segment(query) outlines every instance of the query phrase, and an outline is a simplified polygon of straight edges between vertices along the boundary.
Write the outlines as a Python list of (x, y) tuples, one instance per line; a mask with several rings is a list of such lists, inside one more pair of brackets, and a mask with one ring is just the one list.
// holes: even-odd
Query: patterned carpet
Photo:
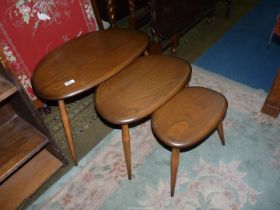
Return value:
[[(233, 25), (255, 5), (260, 1), (258, 0), (250, 0), (246, 1), (242, 0), (235, 0), (232, 5), (232, 11), (229, 19), (225, 19), (225, 1), (220, 1), (217, 6), (214, 22), (210, 25), (205, 22), (207, 21), (202, 21), (182, 37), (178, 49), (177, 56), (192, 62), (200, 56), (228, 30)], [(75, 145), (77, 150), (78, 160), (80, 160), (100, 142), (111, 130), (111, 126), (108, 126), (97, 116), (92, 103), (92, 95), (89, 95), (75, 102), (70, 102), (66, 105), (69, 111), (72, 128), (73, 128)], [(68, 148), (66, 144), (64, 132), (61, 124), (57, 106), (52, 106), (52, 114), (44, 116), (44, 120), (50, 129), (53, 136), (59, 147), (69, 161), (69, 164), (64, 167), (54, 176), (36, 193), (28, 200), (24, 203), (23, 208), (25, 208), (54, 183), (60, 177), (70, 170), (72, 171), (76, 168), (72, 168), (73, 164)], [(164, 53), (169, 54), (169, 49)], [(150, 34), (150, 29), (146, 31)], [(81, 160), (78, 164), (81, 165)]]
[(181, 159), (179, 167), (177, 184), (174, 198), (170, 198), (169, 172), (170, 168), (170, 152), (163, 147), (157, 142), (151, 133), (150, 120), (131, 129), (133, 177), (131, 181), (127, 181), (126, 169), (124, 161), (121, 139), (121, 134), (119, 130), (114, 130), (81, 161), (79, 167), (71, 170), (69, 174), (60, 180), (32, 205), (28, 209), (102, 209), (106, 210), (133, 209), (266, 209), (275, 210), (280, 208), (280, 197), (278, 191), (280, 184), (280, 118), (274, 119), (260, 113), (259, 111), (265, 99), (266, 94), (262, 91), (253, 89), (229, 80), (194, 66), (191, 86), (203, 86), (214, 89), (222, 93), (228, 98), (229, 108), (224, 124), (226, 146), (221, 145), (218, 135), (214, 133), (199, 146), (189, 151), (181, 153)]
[[(78, 154), (79, 159), (89, 152), (95, 145), (99, 143), (101, 139), (112, 130), (102, 122), (98, 116), (94, 108), (93, 98), (94, 94), (88, 94), (88, 95), (80, 97), (80, 99), (71, 101), (71, 102), (66, 104), (72, 128), (74, 141), (77, 148)], [(53, 137), (56, 141), (58, 146), (62, 151), (66, 155), (70, 165), (73, 165), (70, 157), (67, 143), (63, 127), (61, 121), (59, 111), (57, 106), (51, 106), (52, 113), (43, 116), (45, 123), (50, 130)]]

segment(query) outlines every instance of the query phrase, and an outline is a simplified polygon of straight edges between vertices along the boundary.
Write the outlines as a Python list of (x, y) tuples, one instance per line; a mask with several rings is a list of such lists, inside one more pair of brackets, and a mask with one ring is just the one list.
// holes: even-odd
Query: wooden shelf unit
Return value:
[(23, 120), (17, 116), (15, 116), (2, 125), (0, 128), (1, 139), (0, 144), (0, 183), (5, 179), (20, 166), (23, 164), (46, 145), (48, 141), (47, 137), (43, 135)]
[(1, 209), (8, 209), (6, 210), (16, 209), (21, 202), (28, 197), (32, 195), (33, 192), (37, 190), (40, 186), (62, 166), (62, 163), (56, 158), (52, 155), (46, 150), (44, 149), (30, 160), (27, 165), (26, 163), (21, 169), (17, 171), (6, 181), (1, 185), (0, 190), (0, 203)]
[(51, 177), (66, 161), (54, 142), (50, 137), (48, 130), (44, 124), (41, 117), (24, 91), (12, 74), (4, 68), (0, 61), (0, 210), (15, 209), (21, 205), (23, 201), (31, 195)]
[(16, 92), (17, 90), (16, 86), (11, 83), (1, 76), (0, 77), (0, 101), (2, 101), (6, 99), (8, 97)]

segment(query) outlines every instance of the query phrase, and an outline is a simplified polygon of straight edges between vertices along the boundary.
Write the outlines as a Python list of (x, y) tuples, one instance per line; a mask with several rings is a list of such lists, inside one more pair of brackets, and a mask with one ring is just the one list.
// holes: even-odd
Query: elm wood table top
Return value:
[(133, 122), (149, 115), (171, 98), (189, 81), (191, 74), (191, 68), (190, 64), (183, 60), (174, 57), (161, 55), (152, 55), (139, 58), (120, 72), (97, 87), (95, 95), (95, 102), (96, 108), (100, 115), (110, 122), (117, 124), (127, 124)]
[(186, 148), (200, 142), (215, 129), (216, 129), (223, 119), (226, 113), (228, 105), (226, 98), (218, 92), (208, 89), (200, 87), (190, 87), (182, 90), (174, 97), (152, 115), (152, 129), (162, 142), (172, 147), (179, 148)]
[(81, 93), (97, 85), (107, 79), (121, 70), (144, 52), (148, 43), (148, 38), (146, 34), (138, 31), (123, 29), (111, 29), (101, 31), (93, 32), (83, 35), (68, 42), (54, 50), (41, 60), (32, 75), (32, 83), (35, 93), (42, 98), (50, 100), (61, 100)]

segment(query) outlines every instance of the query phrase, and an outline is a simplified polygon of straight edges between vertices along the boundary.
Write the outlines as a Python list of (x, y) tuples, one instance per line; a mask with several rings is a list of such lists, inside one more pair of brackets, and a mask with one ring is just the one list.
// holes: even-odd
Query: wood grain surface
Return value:
[(12, 177), (11, 177), (1, 185), (0, 190), (0, 204), (1, 210), (10, 210), (17, 209), (23, 201), (27, 198), (32, 195), (33, 192), (39, 189), (47, 179), (53, 175), (62, 165), (62, 163), (50, 153), (45, 149), (40, 152), (19, 170), (14, 173)]
[(58, 100), (67, 98), (76, 95), (93, 87), (107, 79), (124, 68), (140, 55), (142, 54), (147, 47), (148, 42), (148, 38), (145, 33), (137, 31), (125, 29), (109, 29), (90, 33), (83, 35), (68, 42), (49, 53), (38, 65), (32, 75), (32, 83), (35, 93), (42, 98), (50, 100)]
[(226, 98), (218, 92), (206, 88), (198, 87), (190, 87), (182, 90), (171, 100), (158, 110), (152, 115), (152, 128), (161, 141), (172, 147), (179, 148), (185, 148), (193, 145), (199, 142), (217, 128), (222, 121), (226, 113), (228, 105)]
[(139, 58), (122, 71), (103, 83), (97, 88), (95, 96), (95, 103), (97, 111), (107, 120), (112, 123), (119, 124), (127, 124), (138, 120), (149, 115), (170, 99), (189, 81), (191, 74), (191, 67), (189, 63), (181, 59), (169, 56), (159, 55), (151, 55)]
[(17, 116), (11, 119), (4, 124), (0, 126), (1, 141), (0, 142), (0, 183), (19, 167), (33, 156), (37, 152), (44, 146), (46, 145), (48, 141), (47, 137), (42, 134), (27, 123), (23, 120)]
[(0, 102), (4, 100), (11, 95), (17, 91), (17, 89), (15, 85), (14, 85), (10, 82), (1, 76), (0, 77)]

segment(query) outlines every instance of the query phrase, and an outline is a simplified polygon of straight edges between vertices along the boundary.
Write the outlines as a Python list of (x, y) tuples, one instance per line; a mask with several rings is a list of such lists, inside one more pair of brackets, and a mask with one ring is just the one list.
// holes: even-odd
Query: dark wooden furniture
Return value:
[(179, 37), (185, 32), (191, 28), (207, 15), (211, 18), (213, 14), (217, 1), (218, 0), (171, 0), (149, 0), (149, 7), (151, 16), (152, 32), (152, 40), (151, 49), (150, 49), (152, 53), (160, 53), (163, 49), (172, 44), (172, 52), (175, 53), (179, 41)]
[(115, 74), (121, 70), (143, 53), (146, 48), (148, 43), (148, 39), (145, 33), (137, 31), (122, 29), (110, 29), (89, 33), (81, 36), (68, 42), (51, 52), (44, 58), (41, 61), (36, 68), (32, 76), (32, 83), (35, 93), (40, 97), (47, 100), (57, 100), (68, 143), (74, 163), (77, 165), (77, 160), (75, 148), (73, 141), (71, 128), (64, 100), (84, 92), (94, 87)]
[[(39, 114), (35, 109), (31, 101), (17, 81), (0, 63), (0, 136), (0, 208), (4, 210), (16, 209), (21, 203), (33, 193), (62, 166), (62, 161), (66, 162), (54, 142), (51, 138)], [(5, 65), (7, 62), (2, 61)]]
[(182, 90), (173, 98), (159, 109), (152, 114), (152, 128), (155, 134), (159, 139), (161, 141), (172, 148), (171, 163), (171, 196), (174, 196), (175, 185), (179, 161), (180, 150), (185, 149), (198, 144), (216, 129), (217, 130), (223, 145), (225, 144), (223, 130), (222, 121), (226, 113), (228, 105), (226, 98), (215, 91), (209, 89), (198, 87), (189, 87)]
[[(176, 49), (179, 42), (179, 38), (182, 34), (190, 29), (202, 19), (206, 16), (208, 16), (208, 22), (211, 23), (213, 19), (213, 16), (216, 4), (219, 0), (183, 0), (185, 1), (177, 0), (142, 0), (138, 1), (132, 0), (91, 0), (99, 25), (102, 27), (101, 19), (109, 22), (111, 27), (115, 27), (117, 21), (124, 17), (129, 16), (129, 27), (135, 29), (140, 25), (147, 22), (149, 20), (151, 23), (151, 29), (152, 41), (150, 47), (150, 54), (158, 54), (162, 52), (162, 50), (171, 45), (171, 51), (176, 54)], [(228, 18), (230, 14), (232, 0), (225, 0), (226, 6), (226, 17)]]
[(271, 116), (275, 118), (277, 118), (280, 112), (280, 69), (279, 69), (274, 81), (271, 89), (267, 96), (267, 97), (261, 110), (262, 112)]
[(132, 0), (95, 0), (95, 2), (92, 0), (92, 4), (97, 6), (96, 7), (97, 11), (98, 10), (101, 19), (109, 22), (111, 26), (111, 27), (115, 27), (117, 21), (123, 18), (128, 17), (128, 21), (130, 29), (131, 28), (136, 28), (140, 25), (148, 20), (148, 13), (147, 4), (148, 0), (136, 0), (138, 1)]
[(131, 166), (130, 143), (128, 124), (135, 122), (148, 116), (175, 95), (182, 87), (188, 83), (191, 75), (191, 67), (189, 63), (178, 58), (159, 55), (152, 55), (139, 58), (122, 71), (100, 85), (97, 88), (95, 96), (95, 104), (97, 112), (108, 121), (115, 124), (121, 125), (122, 129), (124, 151), (128, 174), (128, 178), (131, 179)]

